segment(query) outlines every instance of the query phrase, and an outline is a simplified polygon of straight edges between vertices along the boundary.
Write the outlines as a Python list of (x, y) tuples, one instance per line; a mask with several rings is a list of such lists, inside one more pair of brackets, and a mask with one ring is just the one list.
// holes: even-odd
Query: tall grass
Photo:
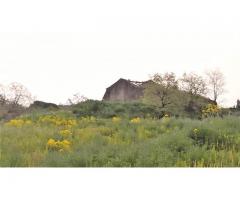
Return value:
[[(38, 120), (46, 115), (31, 114), (22, 118), (32, 122), (17, 126), (5, 123), (0, 125), (0, 133), (1, 151), (0, 166), (3, 167), (240, 167), (240, 117), (210, 118), (201, 121), (188, 119), (178, 119), (166, 117), (160, 120), (142, 118), (134, 123), (128, 118), (123, 118), (116, 120), (90, 117), (80, 118), (76, 118), (69, 113), (63, 113), (55, 114), (54, 120), (44, 120)], [(68, 140), (71, 144), (69, 150), (51, 150), (47, 145), (49, 138), (58, 141)], [(73, 134), (64, 136), (60, 135), (59, 131), (67, 129)], [(76, 120), (76, 124), (67, 124), (69, 120)], [(53, 121), (59, 121), (62, 123), (56, 123)]]

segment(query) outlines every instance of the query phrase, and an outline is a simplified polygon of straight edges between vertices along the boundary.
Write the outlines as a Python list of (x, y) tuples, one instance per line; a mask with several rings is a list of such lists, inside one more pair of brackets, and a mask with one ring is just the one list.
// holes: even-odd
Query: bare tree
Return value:
[(223, 73), (218, 69), (214, 69), (214, 70), (206, 72), (207, 78), (209, 89), (211, 91), (213, 98), (214, 102), (218, 103), (217, 102), (217, 101), (219, 98), (224, 92), (225, 81)]
[(19, 105), (28, 106), (31, 102), (32, 104), (33, 98), (31, 94), (26, 87), (19, 83), (13, 82), (15, 83), (11, 83), (8, 87), (8, 96), (7, 94), (10, 103), (13, 105)]
[(74, 105), (72, 104), (77, 104), (81, 102), (83, 102), (87, 100), (87, 97), (84, 96), (79, 93), (74, 94), (71, 98), (68, 99), (67, 104)]
[(2, 104), (2, 105), (7, 103), (6, 91), (6, 87), (4, 85), (0, 84), (0, 104)]
[(205, 95), (207, 92), (207, 88), (206, 83), (203, 77), (192, 72), (188, 74), (184, 73), (182, 78), (180, 79), (181, 83), (181, 89), (191, 94), (192, 96), (197, 95)]

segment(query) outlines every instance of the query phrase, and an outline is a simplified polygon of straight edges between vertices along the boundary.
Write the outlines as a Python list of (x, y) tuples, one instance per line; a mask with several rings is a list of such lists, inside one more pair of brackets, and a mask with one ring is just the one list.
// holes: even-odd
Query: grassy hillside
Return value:
[[(166, 114), (177, 117), (184, 117), (184, 118), (188, 117), (198, 119), (202, 117), (202, 110), (205, 106), (209, 104), (209, 100), (200, 96), (195, 96), (195, 98), (191, 100), (191, 98), (183, 93), (182, 93), (179, 93), (177, 100), (175, 100), (173, 104), (169, 105), (165, 108), (163, 108), (157, 105), (153, 105), (148, 103), (136, 102), (123, 103), (119, 102), (111, 102), (103, 101), (89, 100), (85, 102), (80, 103), (69, 108), (69, 109), (73, 110), (74, 114), (79, 117), (89, 116), (93, 116), (103, 118), (110, 118), (116, 116), (120, 116), (125, 118), (127, 117), (131, 118), (132, 117), (139, 117), (146, 118), (146, 117), (158, 119), (162, 118)], [(183, 96), (180, 98), (180, 94)]]
[[(222, 118), (209, 118), (202, 120), (183, 119), (165, 116), (161, 119), (153, 118), (149, 116), (142, 116), (140, 110), (137, 117), (131, 108), (124, 108), (119, 105), (118, 113), (106, 112), (107, 119), (99, 114), (99, 107), (97, 106), (91, 116), (87, 116), (83, 109), (78, 106), (74, 108), (74, 115), (71, 110), (48, 112), (43, 113), (35, 112), (7, 122), (1, 122), (0, 127), (1, 150), (0, 167), (240, 167), (240, 117), (236, 116), (230, 116)], [(123, 115), (128, 110), (134, 114), (129, 116)]]

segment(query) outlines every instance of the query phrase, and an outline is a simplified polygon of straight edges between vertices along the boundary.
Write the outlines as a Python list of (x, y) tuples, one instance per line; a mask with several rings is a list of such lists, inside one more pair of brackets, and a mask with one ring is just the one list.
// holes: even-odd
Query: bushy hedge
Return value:
[(115, 116), (120, 116), (132, 118), (133, 117), (137, 117), (148, 118), (146, 117), (155, 118), (160, 118), (164, 116), (165, 112), (158, 107), (135, 102), (133, 103), (128, 103), (108, 102), (92, 100), (89, 100), (78, 104), (73, 107), (73, 113), (78, 117), (83, 117), (90, 116), (107, 118), (111, 118)]

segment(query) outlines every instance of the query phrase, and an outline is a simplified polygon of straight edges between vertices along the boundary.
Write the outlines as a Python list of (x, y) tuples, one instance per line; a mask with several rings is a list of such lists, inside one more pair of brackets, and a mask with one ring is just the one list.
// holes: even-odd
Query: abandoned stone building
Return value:
[(128, 80), (121, 78), (119, 80), (109, 87), (107, 88), (103, 98), (103, 100), (108, 101), (121, 101), (119, 102), (134, 101), (139, 100), (143, 95), (143, 91), (145, 86), (149, 83), (152, 81), (149, 81), (141, 82)]

